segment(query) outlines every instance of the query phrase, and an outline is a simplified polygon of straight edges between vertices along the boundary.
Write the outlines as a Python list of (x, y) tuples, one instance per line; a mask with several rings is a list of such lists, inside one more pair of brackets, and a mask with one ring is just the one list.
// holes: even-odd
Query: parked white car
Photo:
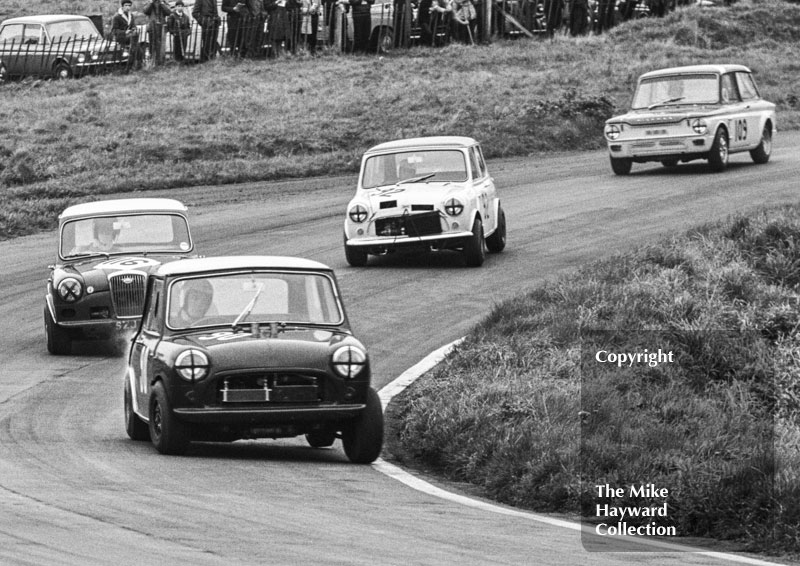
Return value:
[(467, 266), (483, 265), (486, 250), (499, 254), (506, 246), (506, 220), (493, 180), (490, 176), (479, 143), (472, 138), (451, 136), (408, 139), (388, 142), (369, 149), (363, 156), (356, 194), (348, 205), (344, 226), (344, 243), (346, 259), (351, 266), (365, 266), (369, 255), (382, 255), (400, 248), (410, 248), (424, 251), (454, 249), (462, 251)]
[(749, 151), (754, 163), (766, 163), (770, 158), (773, 135), (776, 131), (775, 105), (761, 98), (749, 68), (741, 65), (728, 64), (724, 65), (698, 65), (664, 69), (646, 73), (639, 78), (629, 113), (611, 118), (606, 122), (604, 132), (608, 145), (612, 170), (618, 175), (628, 175), (634, 163), (657, 161), (668, 167), (698, 159), (707, 159), (714, 170), (721, 171), (727, 167), (730, 154)]

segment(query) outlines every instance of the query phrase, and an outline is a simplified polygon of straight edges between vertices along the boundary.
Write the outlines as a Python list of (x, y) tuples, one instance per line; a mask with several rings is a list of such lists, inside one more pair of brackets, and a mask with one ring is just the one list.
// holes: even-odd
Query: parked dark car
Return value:
[(129, 52), (117, 43), (104, 39), (89, 17), (74, 15), (42, 15), (7, 19), (0, 24), (0, 82), (12, 77), (39, 76), (64, 79), (97, 71), (124, 67), (128, 63)]
[(56, 265), (51, 266), (44, 306), (44, 322), (48, 351), (53, 354), (66, 355), (72, 352), (73, 341), (80, 339), (109, 339), (136, 328), (142, 315), (146, 275), (164, 262), (187, 257), (194, 249), (188, 225), (186, 206), (176, 200), (157, 198), (134, 198), (84, 203), (67, 208), (59, 217), (59, 241)]
[(370, 463), (380, 455), (383, 438), (382, 404), (371, 385), (369, 360), (364, 345), (354, 337), (346, 316), (333, 271), (323, 264), (299, 258), (246, 256), (189, 259), (163, 265), (149, 277), (142, 324), (131, 343), (124, 394), (126, 432), (134, 440), (150, 440), (162, 454), (182, 454), (193, 441), (231, 441), (246, 439), (303, 436), (312, 447), (329, 447), (340, 437), (347, 457), (354, 463)]

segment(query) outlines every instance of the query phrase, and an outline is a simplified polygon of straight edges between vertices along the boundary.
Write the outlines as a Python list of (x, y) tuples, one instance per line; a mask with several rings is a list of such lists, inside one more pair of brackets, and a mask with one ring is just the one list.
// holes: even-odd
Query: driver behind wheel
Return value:
[(213, 287), (209, 281), (204, 279), (187, 280), (183, 283), (181, 297), (177, 303), (179, 306), (177, 312), (173, 312), (170, 318), (172, 325), (176, 327), (191, 327), (206, 316), (213, 301), (214, 293)]

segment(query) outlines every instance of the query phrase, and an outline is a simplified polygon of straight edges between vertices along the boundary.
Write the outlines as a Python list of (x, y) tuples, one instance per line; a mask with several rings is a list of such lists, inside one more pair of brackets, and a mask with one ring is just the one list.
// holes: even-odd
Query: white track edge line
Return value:
[[(516, 517), (594, 535), (591, 527), (568, 521), (545, 516), (530, 512), (508, 508), (444, 490), (398, 467), (379, 458), (372, 465), (373, 469), (418, 491), (449, 501), (470, 507), (499, 514)], [(466, 338), (462, 337), (432, 352), (384, 387), (378, 392), (384, 411), (393, 397), (399, 394), (425, 373), (441, 362), (451, 351)], [(673, 552), (690, 552), (732, 562), (757, 566), (785, 566), (785, 565), (739, 555), (709, 551), (684, 545), (647, 539), (632, 538), (632, 542), (646, 546), (651, 546)]]

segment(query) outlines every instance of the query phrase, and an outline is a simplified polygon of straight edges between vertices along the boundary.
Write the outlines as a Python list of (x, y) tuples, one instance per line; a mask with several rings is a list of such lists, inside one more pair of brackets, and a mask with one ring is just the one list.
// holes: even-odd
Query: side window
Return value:
[(482, 176), (486, 176), (488, 173), (484, 158), (483, 157), (481, 148), (477, 145), (474, 149), (477, 157), (479, 169)]
[(469, 152), (470, 158), (471, 172), (473, 180), (481, 178), (480, 170), (478, 166), (475, 149), (474, 146)]
[(749, 73), (739, 72), (736, 75), (736, 80), (742, 100), (751, 100), (759, 98), (758, 92), (752, 77)]
[(155, 279), (151, 285), (150, 294), (150, 300), (147, 305), (142, 326), (143, 330), (153, 332), (157, 332), (159, 328), (160, 313), (163, 309), (163, 280)]
[(0, 31), (0, 43), (6, 42), (19, 44), (23, 38), (23, 24), (11, 24), (3, 27)]
[(42, 27), (39, 25), (25, 25), (24, 31), (23, 42), (28, 45), (33, 45), (41, 43)]
[(735, 84), (733, 74), (726, 74), (722, 76), (721, 85), (721, 101), (724, 103), (738, 102), (741, 100), (738, 93), (738, 90)]

